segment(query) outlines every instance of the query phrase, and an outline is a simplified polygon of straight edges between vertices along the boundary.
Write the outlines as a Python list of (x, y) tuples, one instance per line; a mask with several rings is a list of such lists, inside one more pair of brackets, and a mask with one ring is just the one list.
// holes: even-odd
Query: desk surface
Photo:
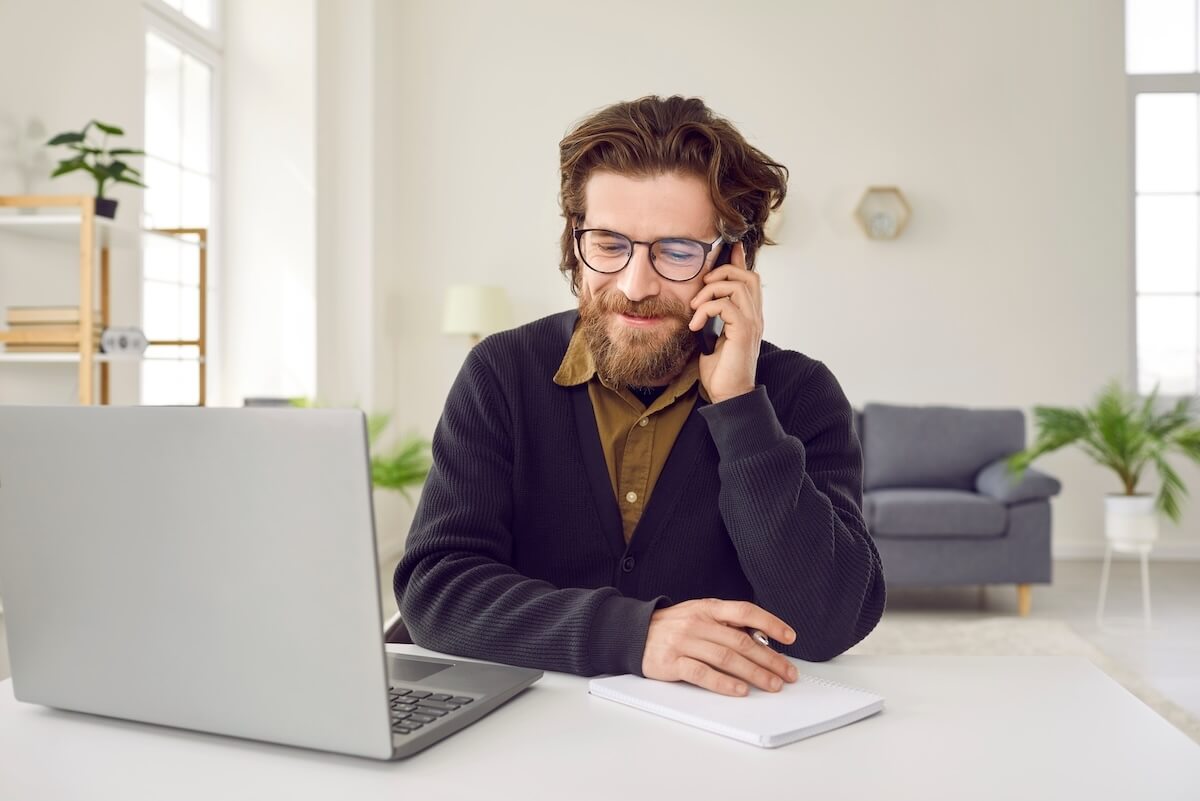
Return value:
[[(399, 798), (582, 799), (646, 798), (679, 799), (957, 799), (1200, 799), (1200, 748), (1082, 657), (967, 657), (846, 655), (828, 663), (803, 665), (809, 673), (881, 693), (886, 699), (884, 712), (850, 726), (776, 749), (760, 749), (588, 695), (585, 678), (553, 673), (484, 719), (410, 759), (388, 763), (55, 710), (14, 701), (9, 680), (0, 684), (0, 799), (46, 799), (258, 799)], [(390, 651), (431, 654), (414, 646), (388, 645)]]

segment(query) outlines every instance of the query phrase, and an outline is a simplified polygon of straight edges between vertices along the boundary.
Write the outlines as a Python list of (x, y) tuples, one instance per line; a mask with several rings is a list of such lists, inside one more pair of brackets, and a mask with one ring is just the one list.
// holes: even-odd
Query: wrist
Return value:
[(735, 391), (723, 393), (710, 393), (711, 402), (715, 404), (720, 403), (749, 393), (755, 390), (755, 385), (747, 385), (746, 387)]

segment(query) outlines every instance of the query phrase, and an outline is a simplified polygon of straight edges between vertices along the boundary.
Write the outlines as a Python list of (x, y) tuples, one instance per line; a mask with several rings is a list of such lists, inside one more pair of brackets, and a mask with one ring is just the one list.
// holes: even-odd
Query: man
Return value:
[[(781, 653), (807, 660), (829, 660), (869, 634), (882, 614), (885, 598), (881, 562), (861, 516), (862, 457), (850, 405), (831, 371), (821, 362), (763, 341), (762, 285), (753, 267), (768, 214), (784, 200), (787, 173), (697, 99), (649, 97), (605, 108), (581, 123), (560, 142), (563, 270), (580, 307), (489, 337), (472, 350), (452, 387), (433, 439), (434, 461), (393, 583), (400, 610), (415, 643), (438, 651), (584, 675), (626, 673), (694, 684), (727, 695), (745, 695), (749, 685), (775, 692), (796, 673)], [(696, 332), (715, 314), (724, 320), (724, 332), (711, 356), (697, 351)], [(777, 643), (778, 651), (750, 636), (757, 629)], [(730, 264), (717, 266), (726, 243), (733, 243)]]

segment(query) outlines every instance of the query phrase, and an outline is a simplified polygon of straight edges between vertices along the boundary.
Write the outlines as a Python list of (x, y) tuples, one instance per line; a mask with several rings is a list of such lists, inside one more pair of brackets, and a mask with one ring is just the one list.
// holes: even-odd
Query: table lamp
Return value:
[(505, 329), (510, 325), (511, 313), (506, 291), (500, 287), (469, 284), (450, 286), (447, 291), (444, 308), (442, 329), (445, 334), (467, 334), (473, 347), (483, 336)]

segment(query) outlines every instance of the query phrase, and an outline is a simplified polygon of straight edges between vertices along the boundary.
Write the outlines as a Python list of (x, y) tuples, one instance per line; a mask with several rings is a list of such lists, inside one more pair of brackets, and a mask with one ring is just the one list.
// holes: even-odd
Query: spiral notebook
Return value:
[(765, 748), (778, 747), (855, 722), (883, 710), (884, 698), (876, 694), (805, 674), (803, 664), (791, 660), (800, 673), (796, 683), (785, 683), (779, 692), (771, 693), (751, 687), (748, 695), (739, 697), (725, 696), (684, 682), (665, 682), (627, 674), (590, 680), (589, 693), (708, 731)]

